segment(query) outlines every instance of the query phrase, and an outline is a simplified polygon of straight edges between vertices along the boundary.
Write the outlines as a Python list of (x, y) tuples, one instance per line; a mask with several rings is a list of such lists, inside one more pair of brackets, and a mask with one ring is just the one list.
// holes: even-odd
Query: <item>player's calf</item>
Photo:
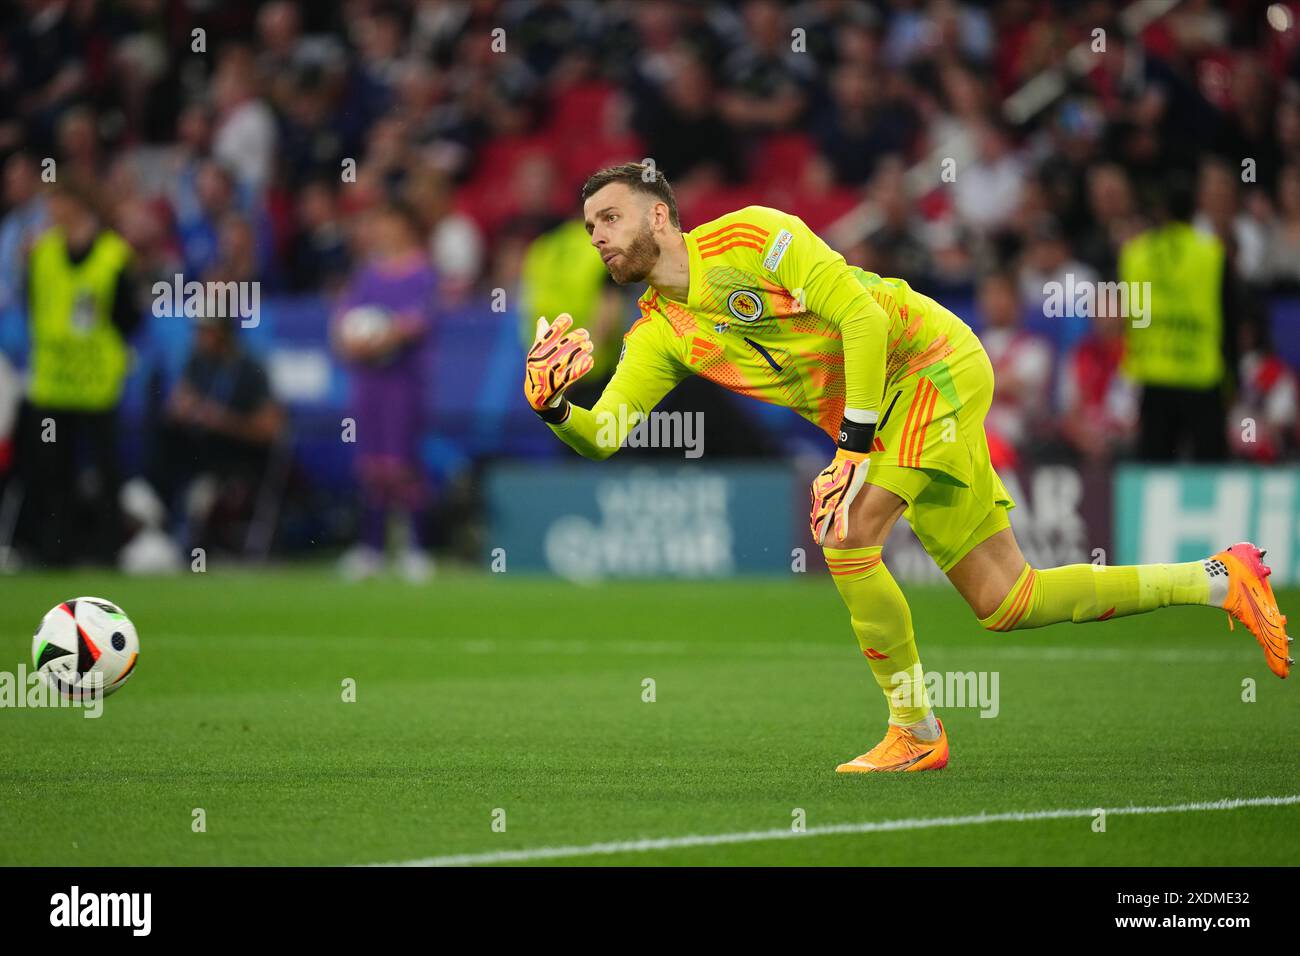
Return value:
[(1068, 621), (1079, 623), (1108, 620), (1177, 605), (1201, 605), (1225, 609), (1230, 618), (1244, 623), (1263, 649), (1269, 668), (1280, 677), (1287, 677), (1292, 660), (1289, 655), (1290, 638), (1285, 632), (1286, 618), (1281, 613), (1268, 580), (1271, 570), (1262, 562), (1263, 552), (1250, 543), (1240, 543), (1201, 561), (1112, 567), (1084, 563), (1041, 570), (1024, 563), (1017, 577), (995, 608), (988, 612), (971, 600), (982, 625), (992, 631), (1032, 628)]

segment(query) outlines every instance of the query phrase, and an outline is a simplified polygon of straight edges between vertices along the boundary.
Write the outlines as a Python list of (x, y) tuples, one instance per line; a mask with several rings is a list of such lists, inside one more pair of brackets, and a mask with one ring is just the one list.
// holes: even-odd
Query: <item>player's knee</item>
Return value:
[[(826, 519), (830, 524), (822, 544), (823, 548), (836, 548), (845, 549), (883, 546), (893, 526), (906, 507), (906, 502), (895, 494), (877, 486), (866, 484), (851, 503), (843, 541), (837, 538), (834, 531), (833, 516)], [(816, 527), (818, 519), (818, 506), (815, 499), (810, 514), (810, 522)]]
[(997, 605), (986, 606), (980, 605), (972, 605), (972, 609), (984, 629), (996, 633), (1005, 630), (996, 624), (995, 620), (996, 616)]
[(1000, 632), (1013, 629), (1023, 615), (1032, 596), (1030, 589), (1026, 585), (1025, 573), (1032, 574), (1032, 568), (1026, 562), (1019, 571), (1008, 575), (1001, 580), (990, 579), (973, 594), (968, 595), (968, 602), (984, 629), (994, 632)]

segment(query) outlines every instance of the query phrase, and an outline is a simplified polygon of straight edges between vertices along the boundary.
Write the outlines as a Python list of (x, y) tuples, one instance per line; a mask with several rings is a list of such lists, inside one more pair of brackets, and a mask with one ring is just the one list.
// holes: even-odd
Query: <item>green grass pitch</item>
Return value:
[[(1179, 608), (1111, 622), (996, 635), (984, 632), (951, 588), (907, 588), (926, 670), (998, 672), (1000, 713), (990, 720), (971, 707), (939, 709), (952, 738), (952, 763), (937, 773), (840, 776), (832, 768), (877, 742), (887, 716), (834, 588), (824, 573), (777, 579), (626, 583), (584, 587), (510, 574), (447, 573), (421, 588), (386, 579), (346, 586), (319, 567), (138, 580), (94, 573), (30, 574), (0, 580), (0, 671), (30, 663), (30, 636), (43, 613), (61, 599), (94, 594), (121, 603), (141, 631), (142, 655), (136, 674), (96, 721), (75, 710), (0, 710), (0, 865), (363, 864), (612, 842), (790, 829), (797, 808), (809, 827), (1024, 811), (1167, 805), (1300, 794), (1294, 732), (1300, 713), (1300, 688), (1271, 676), (1253, 639), (1218, 611)], [(776, 839), (539, 860), (551, 864), (1115, 864), (1295, 864), (1300, 804), (1202, 812), (1109, 816), (1103, 833), (1086, 817)], [(1300, 608), (1300, 592), (1281, 593), (1283, 610)], [(1256, 681), (1256, 702), (1242, 702), (1244, 679)], [(194, 809), (206, 814), (206, 832), (192, 832)], [(346, 678), (356, 681), (356, 702), (342, 700)], [(655, 702), (642, 701), (646, 678), (654, 679)], [(505, 810), (505, 832), (492, 830), (497, 808)]]

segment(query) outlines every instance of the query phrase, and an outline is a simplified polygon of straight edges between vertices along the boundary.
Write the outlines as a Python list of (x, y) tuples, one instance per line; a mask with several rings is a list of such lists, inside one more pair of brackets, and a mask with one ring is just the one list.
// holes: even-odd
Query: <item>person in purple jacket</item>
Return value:
[(347, 414), (354, 420), (355, 464), (362, 501), (361, 540), (344, 554), (339, 570), (353, 580), (376, 574), (383, 566), (390, 517), (399, 517), (406, 526), (405, 544), (396, 563), (403, 576), (415, 582), (428, 578), (434, 565), (422, 542), (422, 519), (430, 493), (417, 454), (423, 424), (424, 364), (422, 360), (434, 317), (437, 278), (427, 259), (422, 226), (413, 210), (398, 201), (386, 201), (364, 214), (358, 245), (369, 257), (355, 272), (341, 294), (331, 329), (336, 350), (349, 366), (352, 390)]

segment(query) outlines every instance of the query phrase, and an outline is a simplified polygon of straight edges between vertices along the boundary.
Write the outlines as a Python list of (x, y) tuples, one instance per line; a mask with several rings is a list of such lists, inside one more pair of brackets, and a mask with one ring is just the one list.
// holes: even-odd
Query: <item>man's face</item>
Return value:
[(220, 322), (216, 320), (207, 320), (199, 323), (196, 329), (195, 342), (197, 348), (201, 353), (211, 356), (219, 355), (224, 350), (225, 336)]
[(652, 225), (653, 197), (635, 191), (621, 183), (611, 183), (593, 194), (584, 205), (584, 220), (593, 245), (599, 253), (611, 277), (619, 284), (643, 282), (649, 275), (660, 257), (660, 247)]
[(48, 214), (53, 225), (66, 233), (70, 232), (78, 223), (82, 214), (82, 208), (76, 200), (69, 196), (56, 193), (50, 197), (48, 205)]
[(979, 292), (980, 310), (985, 321), (990, 327), (1001, 328), (1011, 328), (1017, 325), (1019, 320), (1019, 307), (1014, 286), (1007, 280), (999, 275), (988, 279), (982, 285)]

